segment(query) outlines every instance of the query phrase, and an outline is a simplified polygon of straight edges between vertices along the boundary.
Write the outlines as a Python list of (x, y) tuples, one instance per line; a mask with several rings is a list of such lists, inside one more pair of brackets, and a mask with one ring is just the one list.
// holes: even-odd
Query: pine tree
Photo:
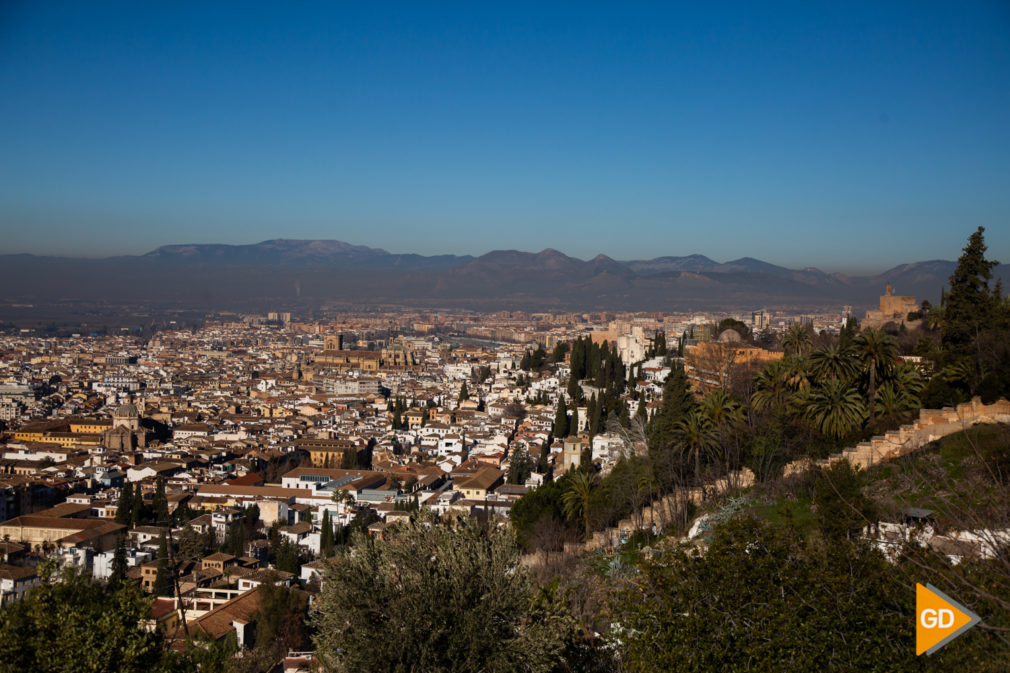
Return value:
[(977, 365), (978, 358), (975, 347), (981, 332), (992, 322), (1000, 300), (989, 287), (989, 282), (992, 277), (992, 269), (999, 263), (985, 258), (986, 247), (983, 236), (984, 228), (980, 227), (970, 237), (956, 268), (950, 279), (950, 288), (943, 302), (943, 318), (941, 334), (943, 349), (954, 358), (964, 356), (972, 357)]
[(162, 529), (159, 540), (159, 546), (157, 560), (157, 572), (153, 590), (154, 596), (172, 596), (172, 581), (169, 563), (169, 559), (167, 539), (165, 529)]
[(458, 397), (458, 401), (461, 402), (465, 401), (469, 399), (469, 394), (465, 380), (462, 384)]
[(674, 427), (695, 405), (694, 397), (689, 388), (689, 383), (683, 365), (678, 364), (673, 367), (664, 384), (662, 405), (651, 422), (649, 442), (650, 449), (654, 450), (667, 448), (673, 444), (675, 433)]

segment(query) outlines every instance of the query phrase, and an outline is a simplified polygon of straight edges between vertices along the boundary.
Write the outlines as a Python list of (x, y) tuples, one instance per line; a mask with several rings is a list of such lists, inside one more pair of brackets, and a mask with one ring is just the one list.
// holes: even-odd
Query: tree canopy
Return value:
[(511, 529), (483, 525), (470, 518), (452, 526), (421, 520), (400, 525), (391, 539), (372, 539), (359, 533), (353, 551), (328, 566), (315, 620), (317, 653), (327, 665), (349, 673), (392, 671), (468, 672), (551, 671), (561, 660), (566, 644), (573, 636), (574, 623), (555, 601), (544, 601), (518, 560), (518, 548)]

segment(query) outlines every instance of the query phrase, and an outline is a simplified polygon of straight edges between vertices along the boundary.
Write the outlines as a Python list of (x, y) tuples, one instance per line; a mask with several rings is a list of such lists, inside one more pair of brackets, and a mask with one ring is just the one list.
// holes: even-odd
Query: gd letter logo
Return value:
[(916, 584), (916, 656), (923, 654), (931, 655), (948, 643), (978, 623), (981, 618), (930, 584), (926, 585)]

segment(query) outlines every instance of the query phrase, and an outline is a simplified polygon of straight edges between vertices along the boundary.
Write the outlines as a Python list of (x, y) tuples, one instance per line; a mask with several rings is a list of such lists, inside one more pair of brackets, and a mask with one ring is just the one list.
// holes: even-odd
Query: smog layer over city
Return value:
[(0, 671), (182, 673), (880, 671), (1010, 671), (1010, 298), (1010, 5), (1001, 0), (960, 3), (441, 3), (35, 3), (11, 0), (0, 12)]

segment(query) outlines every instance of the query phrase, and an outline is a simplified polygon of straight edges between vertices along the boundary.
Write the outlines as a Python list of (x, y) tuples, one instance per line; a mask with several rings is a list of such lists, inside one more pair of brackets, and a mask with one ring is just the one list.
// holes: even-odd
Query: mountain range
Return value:
[[(446, 308), (673, 311), (680, 310), (739, 310), (765, 307), (803, 310), (848, 304), (858, 309), (874, 306), (888, 283), (896, 293), (936, 302), (955, 267), (955, 261), (937, 260), (907, 263), (869, 277), (829, 274), (815, 268), (791, 269), (748, 257), (721, 263), (701, 255), (665, 256), (647, 260), (618, 261), (602, 254), (585, 261), (548, 248), (537, 253), (500, 249), (478, 256), (394, 254), (382, 249), (353, 245), (341, 241), (276, 239), (248, 245), (198, 244), (164, 246), (143, 255), (91, 259), (0, 254), (0, 303), (75, 301), (142, 304), (216, 310), (277, 310), (287, 306), (336, 304), (356, 306), (397, 305)], [(993, 275), (1010, 280), (1010, 265), (997, 266)]]

